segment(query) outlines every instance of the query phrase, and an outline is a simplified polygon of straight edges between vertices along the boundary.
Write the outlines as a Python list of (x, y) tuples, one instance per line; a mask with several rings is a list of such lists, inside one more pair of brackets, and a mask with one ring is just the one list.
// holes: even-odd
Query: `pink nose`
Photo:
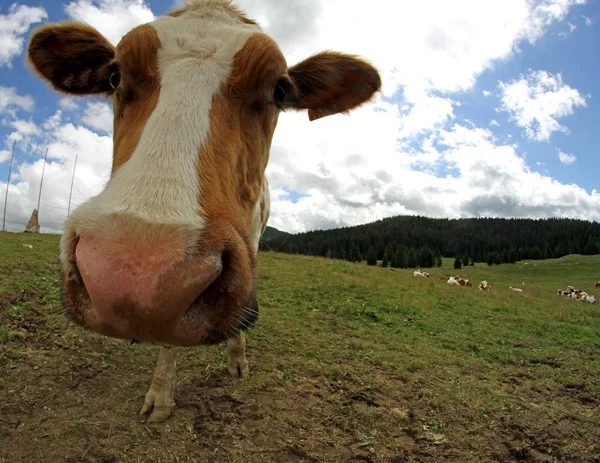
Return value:
[(187, 261), (176, 256), (183, 256), (183, 245), (177, 250), (161, 248), (141, 254), (114, 243), (105, 243), (80, 236), (75, 255), (78, 268), (91, 302), (92, 308), (87, 316), (89, 327), (105, 335), (140, 340), (138, 341), (161, 339), (165, 332), (171, 332), (179, 329), (185, 312), (195, 300), (215, 281), (222, 271), (221, 253), (212, 253)]

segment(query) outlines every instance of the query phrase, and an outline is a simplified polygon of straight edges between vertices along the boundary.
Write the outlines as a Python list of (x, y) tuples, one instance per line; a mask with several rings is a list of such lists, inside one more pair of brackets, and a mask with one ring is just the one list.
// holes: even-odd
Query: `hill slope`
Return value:
[(355, 262), (365, 259), (370, 247), (374, 248), (379, 261), (387, 253), (387, 260), (391, 260), (396, 256), (400, 261), (398, 267), (431, 267), (435, 265), (432, 254), (454, 257), (458, 255), (466, 255), (476, 262), (505, 263), (525, 259), (558, 258), (568, 254), (594, 255), (600, 253), (600, 223), (568, 219), (546, 219), (542, 220), (522, 219), (435, 219), (411, 216), (398, 216), (358, 226), (327, 230), (318, 230), (276, 238), (269, 241), (269, 247), (283, 252), (336, 258)]
[[(488, 268), (478, 265), (459, 272), (477, 282), (486, 278), (493, 290), (484, 294), (475, 288), (450, 287), (438, 277), (455, 273), (448, 260), (427, 279), (413, 277), (411, 270), (394, 271), (326, 259), (266, 252), (259, 255), (258, 297), (261, 313), (258, 325), (248, 333), (249, 378), (240, 382), (227, 376), (225, 346), (178, 350), (177, 409), (167, 423), (147, 427), (136, 421), (157, 357), (157, 348), (104, 338), (76, 327), (64, 318), (59, 302), (57, 266), (57, 237), (0, 233), (0, 392), (0, 447), (5, 461), (192, 461), (261, 463), (265, 461), (331, 462), (350, 461), (400, 462), (595, 461), (600, 457), (600, 357), (600, 310), (595, 306), (556, 296), (556, 290), (571, 284), (594, 294), (593, 282), (600, 279), (600, 257), (576, 256)], [(508, 286), (518, 286), (526, 282), (523, 294), (508, 292)]]

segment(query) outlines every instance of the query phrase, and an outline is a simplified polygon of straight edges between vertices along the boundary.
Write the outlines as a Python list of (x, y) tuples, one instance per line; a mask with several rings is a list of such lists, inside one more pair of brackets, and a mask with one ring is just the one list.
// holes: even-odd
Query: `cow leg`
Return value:
[(243, 332), (239, 332), (239, 334), (229, 339), (227, 344), (228, 356), (228, 371), (231, 376), (234, 377), (244, 378), (248, 376), (249, 372), (248, 362), (246, 358), (246, 351), (245, 353), (246, 341), (245, 336)]
[[(144, 404), (139, 414), (142, 422), (161, 422), (168, 418), (175, 406), (174, 396), (176, 384), (176, 371), (175, 348), (165, 347), (161, 347), (158, 360), (150, 389), (146, 395)], [(150, 412), (150, 417), (146, 420), (148, 412)]]

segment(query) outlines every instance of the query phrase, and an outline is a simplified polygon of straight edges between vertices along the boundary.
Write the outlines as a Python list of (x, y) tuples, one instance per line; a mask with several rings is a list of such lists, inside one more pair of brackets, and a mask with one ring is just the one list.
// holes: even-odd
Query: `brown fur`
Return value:
[(381, 79), (378, 72), (369, 64), (357, 57), (336, 52), (322, 52), (307, 59), (293, 66), (289, 71), (290, 76), (299, 90), (298, 102), (294, 105), (294, 109), (307, 109), (310, 121), (338, 113), (344, 113), (371, 100), (374, 94), (381, 89)]
[(88, 25), (71, 21), (65, 21), (61, 23), (41, 26), (33, 31), (27, 52), (27, 61), (37, 73), (51, 83), (56, 90), (76, 95), (84, 95), (100, 93), (109, 93), (113, 90), (109, 82), (110, 75), (117, 66), (115, 59), (115, 48), (96, 30)]
[(445, 276), (441, 276), (440, 279), (443, 280), (447, 281), (448, 279), (449, 278)]
[(600, 287), (600, 281), (598, 281), (595, 283), (595, 287)]
[(112, 173), (130, 159), (138, 143), (147, 121), (156, 107), (160, 92), (160, 79), (158, 67), (156, 60), (160, 42), (155, 29), (149, 25), (143, 25), (134, 29), (124, 36), (117, 49), (117, 59), (120, 64), (121, 82), (113, 95), (114, 119), (114, 140)]
[(221, 8), (227, 11), (244, 23), (256, 25), (257, 23), (253, 20), (249, 18), (238, 8), (231, 3), (231, 1), (225, 0), (188, 0), (183, 6), (172, 11), (167, 14), (168, 16), (177, 17), (189, 10), (203, 7), (206, 8)]

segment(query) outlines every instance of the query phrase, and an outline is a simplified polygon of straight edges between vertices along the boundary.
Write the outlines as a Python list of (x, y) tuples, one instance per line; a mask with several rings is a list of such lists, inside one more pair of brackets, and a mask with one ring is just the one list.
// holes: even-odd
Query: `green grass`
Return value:
[[(226, 358), (223, 346), (181, 350), (178, 368), (180, 409), (162, 429), (160, 438), (148, 433), (134, 421), (150, 381), (157, 349), (106, 339), (76, 327), (61, 315), (57, 274), (58, 236), (0, 233), (0, 386), (0, 390), (27, 391), (42, 398), (55, 393), (52, 419), (30, 410), (30, 434), (12, 441), (13, 458), (24, 454), (23, 443), (45, 432), (50, 436), (34, 448), (51, 459), (53, 449), (70, 448), (95, 429), (98, 413), (113, 413), (110, 419), (122, 424), (104, 431), (94, 457), (133, 461), (211, 461), (211, 451), (223, 461), (442, 461), (592, 461), (600, 456), (600, 307), (557, 296), (556, 291), (571, 285), (597, 296), (593, 283), (600, 279), (600, 256), (569, 256), (555, 260), (518, 262), (489, 268), (484, 263), (456, 271), (448, 258), (440, 269), (428, 269), (432, 278), (413, 277), (411, 269), (393, 271), (340, 261), (267, 252), (259, 253), (259, 323), (247, 334), (251, 377), (243, 383), (229, 379), (224, 372)], [(2, 422), (9, 428), (19, 420), (19, 407), (32, 407), (24, 392), (19, 403), (16, 395), (0, 405), (0, 449), (2, 445)], [(438, 277), (457, 274), (472, 279), (474, 288), (450, 286)], [(491, 292), (480, 292), (476, 286), (485, 279), (493, 286)], [(225, 406), (231, 397), (242, 397), (242, 408)], [(509, 291), (508, 286), (523, 288), (523, 294)]]

